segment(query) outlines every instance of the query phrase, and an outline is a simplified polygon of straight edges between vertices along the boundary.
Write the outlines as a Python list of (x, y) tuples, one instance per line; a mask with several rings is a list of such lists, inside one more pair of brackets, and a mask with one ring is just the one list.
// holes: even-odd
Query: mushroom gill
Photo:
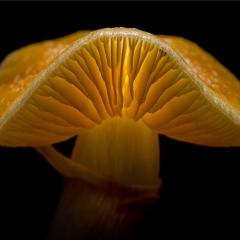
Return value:
[[(181, 140), (198, 144), (214, 146), (236, 145), (240, 143), (239, 134), (239, 97), (237, 93), (239, 85), (234, 76), (203, 50), (187, 40), (162, 36), (158, 37), (135, 29), (118, 28), (101, 30), (93, 32), (80, 32), (61, 39), (31, 45), (13, 53), (2, 63), (0, 73), (2, 97), (0, 111), (0, 144), (10, 146), (39, 146), (60, 142), (72, 136), (82, 134), (108, 118), (121, 117), (131, 118), (135, 121), (141, 120), (152, 129), (157, 132)], [(223, 90), (223, 77), (230, 79)], [(204, 61), (210, 63), (204, 66)]]

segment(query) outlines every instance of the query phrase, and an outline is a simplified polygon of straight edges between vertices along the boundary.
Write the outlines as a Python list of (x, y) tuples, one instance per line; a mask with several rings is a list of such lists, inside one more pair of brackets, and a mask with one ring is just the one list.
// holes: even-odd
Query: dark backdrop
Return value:
[[(42, 3), (0, 4), (1, 11), (0, 18), (1, 27), (0, 52), (0, 59), (10, 52), (29, 43), (62, 36), (78, 30), (120, 26), (138, 28), (152, 33), (178, 35), (194, 41), (211, 53), (238, 76), (240, 76), (240, 55), (239, 16), (240, 4), (208, 3), (136, 3), (91, 3)], [(225, 236), (225, 239), (231, 239), (230, 235), (237, 235), (239, 226), (240, 177), (239, 173), (240, 148), (209, 148), (183, 143), (161, 136), (161, 176), (163, 180), (163, 187), (160, 200), (146, 218), (139, 225), (135, 238), (156, 239), (171, 239), (172, 235), (177, 235), (178, 238), (216, 238)], [(1, 170), (1, 202), (0, 206), (1, 218), (1, 232), (6, 230), (8, 235), (2, 239), (32, 239), (39, 240), (44, 238), (58, 201), (63, 181), (62, 177), (42, 158), (31, 148), (0, 148)], [(62, 150), (68, 152), (72, 141), (60, 145)]]

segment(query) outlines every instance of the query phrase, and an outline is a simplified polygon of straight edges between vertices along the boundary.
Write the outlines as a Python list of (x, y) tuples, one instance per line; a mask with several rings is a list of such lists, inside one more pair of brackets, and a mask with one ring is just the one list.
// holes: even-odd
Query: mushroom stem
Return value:
[(151, 189), (145, 192), (123, 187), (122, 188), (118, 185), (114, 186), (114, 183), (111, 188), (100, 188), (75, 179), (65, 179), (65, 184), (61, 199), (49, 231), (48, 240), (87, 240), (97, 239), (100, 240), (121, 240), (125, 239), (133, 232), (139, 220), (143, 218), (144, 214), (158, 199), (158, 192), (159, 188)]
[(138, 121), (125, 117), (114, 117), (103, 121), (102, 123), (86, 133), (79, 136), (75, 144), (72, 154), (72, 160), (78, 163), (97, 174), (105, 177), (114, 182), (127, 185), (157, 185), (159, 178), (160, 159), (159, 148), (159, 139), (158, 134), (153, 131), (140, 120)]
[(144, 213), (150, 206), (158, 200), (160, 184), (159, 171), (159, 146), (158, 135), (146, 126), (143, 122), (121, 117), (115, 117), (110, 119), (105, 120), (89, 132), (78, 137), (74, 147), (71, 159), (67, 159), (51, 147), (45, 147), (36, 149), (59, 171), (65, 175), (65, 181), (64, 188), (60, 202), (53, 220), (48, 239), (53, 239), (62, 240), (69, 239), (73, 240), (78, 239), (100, 239), (104, 240), (113, 239), (125, 239), (128, 234), (132, 230)]

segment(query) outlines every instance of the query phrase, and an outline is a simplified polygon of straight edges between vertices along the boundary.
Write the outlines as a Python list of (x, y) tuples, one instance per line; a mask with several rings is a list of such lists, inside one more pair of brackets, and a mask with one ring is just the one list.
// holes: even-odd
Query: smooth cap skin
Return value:
[(192, 42), (178, 37), (156, 36), (136, 29), (114, 28), (90, 32), (86, 31), (76, 33), (66, 37), (51, 41), (45, 41), (22, 48), (9, 55), (2, 63), (0, 69), (0, 144), (7, 146), (41, 146), (63, 141), (75, 135), (79, 135), (89, 130), (106, 119), (116, 116), (128, 117), (137, 121), (141, 121), (158, 133), (180, 140), (192, 143), (210, 146), (240, 146), (240, 85), (236, 77), (225, 68), (214, 58)]

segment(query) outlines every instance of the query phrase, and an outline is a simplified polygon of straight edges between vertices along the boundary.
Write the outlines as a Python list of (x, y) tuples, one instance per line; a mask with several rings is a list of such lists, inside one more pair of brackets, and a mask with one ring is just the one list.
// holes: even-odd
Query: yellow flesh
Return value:
[(106, 120), (100, 125), (77, 138), (71, 158), (72, 160), (89, 169), (116, 182), (127, 185), (149, 185), (155, 186), (159, 184), (159, 146), (158, 135), (150, 129), (141, 121), (136, 122), (132, 119), (121, 117), (114, 117)]
[(132, 119), (136, 121), (141, 120), (155, 131), (177, 139), (193, 143), (211, 146), (240, 146), (240, 100), (239, 95), (240, 85), (235, 77), (208, 54), (189, 41), (175, 37), (155, 36), (137, 30), (119, 29), (109, 29), (91, 33), (81, 32), (64, 38), (32, 45), (15, 52), (8, 57), (2, 64), (0, 71), (0, 144), (10, 146), (36, 146), (47, 145), (65, 140), (72, 136), (82, 134), (93, 128), (106, 119), (118, 116)]

